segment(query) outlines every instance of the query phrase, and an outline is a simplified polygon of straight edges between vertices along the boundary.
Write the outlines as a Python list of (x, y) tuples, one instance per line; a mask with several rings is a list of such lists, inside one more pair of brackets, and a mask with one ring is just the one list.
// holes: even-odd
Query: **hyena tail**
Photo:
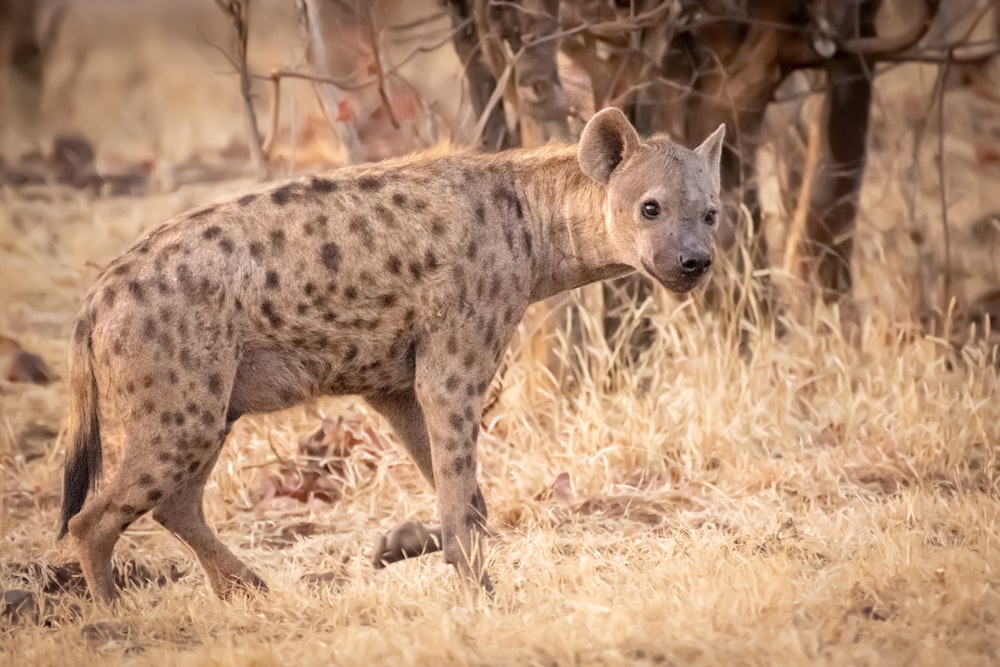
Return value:
[(60, 540), (67, 534), (69, 520), (79, 513), (89, 492), (100, 477), (102, 469), (102, 451), (98, 402), (98, 388), (93, 369), (93, 357), (90, 335), (78, 336), (84, 324), (78, 320), (70, 348), (68, 372), (70, 390), (68, 420), (66, 437), (67, 451), (64, 474)]

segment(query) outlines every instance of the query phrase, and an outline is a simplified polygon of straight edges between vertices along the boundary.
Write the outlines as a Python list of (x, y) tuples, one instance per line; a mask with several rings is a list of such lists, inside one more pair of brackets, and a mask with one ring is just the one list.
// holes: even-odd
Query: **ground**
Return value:
[[(596, 337), (594, 317), (584, 315), (586, 375), (574, 391), (553, 391), (535, 361), (513, 351), (503, 391), (480, 438), (480, 478), (490, 511), (490, 567), (498, 590), (494, 601), (467, 598), (451, 568), (436, 555), (375, 570), (370, 559), (380, 534), (404, 520), (434, 520), (435, 498), (378, 416), (359, 399), (327, 399), (282, 413), (239, 420), (207, 489), (206, 514), (228, 545), (271, 584), (270, 596), (227, 603), (214, 599), (191, 553), (147, 517), (136, 523), (118, 545), (116, 560), (129, 585), (118, 613), (93, 605), (72, 575), (73, 544), (56, 540), (63, 449), (56, 436), (66, 403), (66, 385), (0, 384), (0, 589), (8, 591), (0, 620), (0, 663), (19, 664), (747, 664), (995, 664), (1000, 658), (1000, 410), (997, 353), (979, 342), (961, 348), (919, 329), (921, 281), (939, 285), (943, 262), (936, 124), (930, 123), (914, 162), (913, 131), (929, 114), (933, 67), (897, 69), (881, 77), (856, 253), (858, 325), (846, 311), (814, 304), (782, 319), (782, 336), (732, 305), (710, 313), (698, 298), (681, 302), (662, 294), (644, 308), (659, 333), (652, 348), (623, 371), (621, 350)], [(70, 327), (82, 296), (98, 271), (142, 233), (183, 210), (254, 183), (245, 178), (125, 196), (99, 196), (64, 186), (0, 189), (0, 331), (43, 357), (61, 377)], [(83, 131), (105, 156), (181, 160), (202, 147), (216, 151), (242, 135), (235, 86), (216, 57), (180, 50), (161, 63), (163, 43), (143, 36), (148, 23), (97, 44), (70, 87), (47, 99), (75, 100), (75, 107), (49, 107), (39, 142), (57, 126)], [(967, 224), (1000, 207), (999, 168), (989, 150), (996, 103), (958, 87), (946, 94), (945, 159), (952, 270), (961, 303), (998, 284), (995, 237)], [(7, 124), (2, 153), (11, 160), (31, 141)], [(75, 54), (72, 40), (53, 56), (62, 68)], [(771, 233), (779, 236), (783, 217), (775, 211)], [(914, 229), (934, 251), (922, 254)], [(112, 433), (105, 445), (113, 462), (116, 442)]]

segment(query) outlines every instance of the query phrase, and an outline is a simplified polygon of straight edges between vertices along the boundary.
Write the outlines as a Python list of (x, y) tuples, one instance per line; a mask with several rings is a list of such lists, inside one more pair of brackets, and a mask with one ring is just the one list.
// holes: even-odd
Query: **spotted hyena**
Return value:
[[(73, 331), (69, 357), (70, 409), (61, 529), (74, 537), (90, 590), (104, 601), (115, 597), (109, 559), (121, 532), (146, 512), (192, 547), (216, 593), (223, 597), (240, 588), (266, 589), (265, 583), (224, 546), (204, 520), (202, 491), (232, 423), (241, 415), (284, 409), (320, 395), (360, 394), (387, 419), (437, 494), (445, 559), (488, 590), (492, 589), (476, 546), (487, 508), (475, 477), (476, 445), (483, 397), (508, 342), (528, 305), (567, 289), (641, 270), (675, 293), (685, 293), (701, 283), (711, 266), (719, 196), (719, 161), (724, 135), (722, 126), (693, 151), (656, 136), (642, 141), (620, 110), (606, 108), (589, 121), (578, 144), (490, 153), (436, 151), (304, 177), (189, 212), (154, 230), (108, 266), (86, 296)], [(127, 442), (119, 473), (93, 497), (86, 498), (102, 469), (98, 398), (113, 405), (125, 423)]]

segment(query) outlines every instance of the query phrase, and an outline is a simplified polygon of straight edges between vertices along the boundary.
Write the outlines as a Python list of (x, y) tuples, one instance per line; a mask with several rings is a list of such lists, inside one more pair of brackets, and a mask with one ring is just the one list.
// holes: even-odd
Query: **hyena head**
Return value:
[(609, 107), (593, 116), (582, 133), (578, 157), (583, 173), (607, 187), (606, 230), (622, 262), (648, 274), (674, 293), (683, 294), (693, 289), (706, 277), (711, 266), (720, 205), (720, 159), (725, 131), (724, 124), (692, 151), (661, 136), (641, 140), (621, 110)]

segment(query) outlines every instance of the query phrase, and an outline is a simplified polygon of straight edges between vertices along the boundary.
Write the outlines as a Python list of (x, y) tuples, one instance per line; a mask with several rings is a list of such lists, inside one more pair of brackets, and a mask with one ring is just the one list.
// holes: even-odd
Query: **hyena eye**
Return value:
[(706, 214), (704, 220), (709, 225), (715, 225), (717, 218), (717, 211), (714, 209), (710, 209)]
[(642, 215), (648, 219), (654, 219), (659, 216), (661, 210), (659, 205), (656, 201), (650, 200), (642, 203)]

